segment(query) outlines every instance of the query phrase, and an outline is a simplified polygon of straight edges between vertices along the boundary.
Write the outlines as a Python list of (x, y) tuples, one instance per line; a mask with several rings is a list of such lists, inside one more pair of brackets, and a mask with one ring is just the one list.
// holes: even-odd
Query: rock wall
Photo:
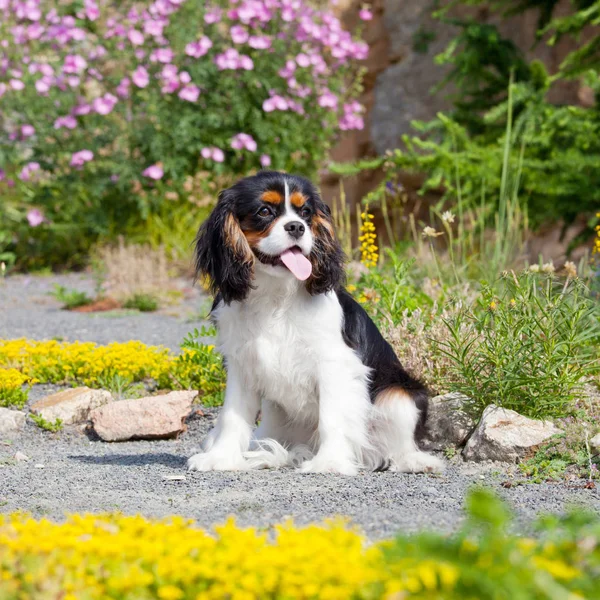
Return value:
[[(375, 17), (365, 24), (364, 36), (370, 47), (370, 54), (366, 63), (367, 73), (362, 101), (367, 108), (364, 131), (345, 134), (331, 153), (332, 161), (351, 161), (363, 157), (379, 155), (399, 145), (402, 135), (414, 133), (409, 123), (414, 120), (430, 120), (437, 112), (450, 109), (449, 87), (433, 95), (432, 89), (445, 75), (447, 69), (435, 64), (434, 57), (444, 49), (457, 30), (453, 27), (430, 17), (434, 0), (374, 0), (370, 3)], [(531, 58), (541, 59), (551, 73), (556, 72), (565, 56), (578, 45), (575, 41), (565, 38), (553, 47), (536, 40), (538, 13), (534, 10), (510, 19), (503, 19), (483, 8), (461, 7), (455, 14), (459, 17), (474, 15), (479, 21), (497, 24), (502, 34), (511, 39)], [(381, 180), (381, 173), (367, 173), (351, 179), (345, 183), (346, 199), (352, 206), (357, 202)], [(551, 100), (557, 103), (586, 103), (586, 90), (577, 82), (564, 82), (553, 89)], [(347, 27), (352, 28), (358, 24), (358, 12), (363, 3), (359, 0), (341, 0), (337, 5), (337, 9)], [(339, 196), (340, 180), (335, 174), (324, 172), (321, 184), (324, 196), (330, 203)], [(554, 14), (558, 16), (570, 13), (568, 0), (562, 0)], [(412, 177), (403, 182), (409, 191), (418, 187), (419, 180)]]

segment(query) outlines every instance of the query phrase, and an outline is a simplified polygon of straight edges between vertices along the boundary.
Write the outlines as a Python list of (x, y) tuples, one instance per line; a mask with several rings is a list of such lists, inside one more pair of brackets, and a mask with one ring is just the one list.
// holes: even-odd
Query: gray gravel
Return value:
[(208, 299), (200, 290), (191, 286), (191, 281), (180, 280), (176, 282), (185, 299), (177, 305), (166, 307), (155, 313), (140, 313), (136, 311), (115, 311), (92, 313), (83, 313), (61, 310), (61, 304), (50, 295), (56, 284), (94, 296), (94, 280), (88, 274), (66, 274), (47, 276), (12, 276), (0, 281), (0, 338), (8, 339), (26, 337), (39, 340), (58, 338), (68, 341), (91, 341), (103, 344), (136, 340), (153, 345), (162, 345), (176, 351), (186, 334), (194, 328), (201, 326), (210, 307)]
[[(188, 473), (184, 464), (213, 423), (217, 409), (203, 409), (203, 414), (189, 418), (188, 431), (176, 440), (120, 443), (110, 444), (99, 441), (80, 427), (73, 427), (56, 434), (45, 432), (28, 422), (26, 429), (11, 440), (0, 440), (0, 511), (26, 510), (37, 517), (46, 516), (59, 519), (67, 512), (93, 512), (112, 511), (156, 517), (177, 514), (196, 519), (199, 524), (206, 527), (222, 522), (231, 514), (243, 525), (269, 526), (290, 517), (302, 525), (336, 515), (347, 516), (373, 539), (392, 536), (395, 532), (428, 529), (451, 532), (460, 524), (465, 493), (474, 484), (488, 485), (509, 500), (517, 515), (516, 531), (524, 531), (539, 512), (557, 512), (574, 503), (600, 511), (600, 497), (597, 490), (583, 489), (581, 484), (529, 484), (506, 489), (501, 485), (514, 474), (505, 465), (451, 463), (445, 473), (437, 476), (388, 473), (363, 473), (356, 477), (296, 473), (291, 469), (279, 471)], [(55, 390), (53, 386), (36, 386), (31, 393), (31, 401)], [(13, 460), (16, 452), (22, 452), (30, 458), (26, 463)], [(167, 480), (168, 476), (184, 476), (185, 480)]]
[[(399, 531), (426, 529), (449, 532), (460, 524), (465, 493), (474, 484), (488, 485), (509, 500), (517, 515), (517, 530), (526, 529), (538, 512), (557, 512), (574, 503), (600, 511), (600, 496), (597, 489), (583, 489), (581, 483), (531, 484), (505, 489), (501, 484), (517, 474), (514, 468), (493, 464), (478, 465), (453, 462), (442, 476), (387, 473), (365, 473), (353, 478), (332, 475), (300, 474), (292, 470), (229, 473), (186, 473), (185, 463), (213, 423), (217, 411), (203, 408), (203, 415), (194, 415), (188, 422), (188, 431), (177, 440), (107, 444), (77, 426), (53, 435), (28, 422), (25, 430), (11, 439), (0, 439), (0, 511), (26, 510), (36, 516), (60, 518), (67, 512), (121, 511), (128, 514), (142, 513), (147, 516), (185, 515), (208, 527), (234, 514), (240, 524), (267, 526), (292, 516), (299, 523), (318, 521), (334, 515), (346, 515), (373, 539), (390, 536)], [(14, 277), (0, 283), (0, 337), (62, 338), (105, 342), (135, 339), (176, 349), (182, 337), (201, 321), (189, 317), (198, 314), (198, 307), (204, 300), (199, 293), (189, 292), (184, 303), (170, 312), (114, 316), (77, 314), (59, 310), (58, 304), (46, 294), (56, 282), (91, 293), (93, 284), (89, 276), (70, 275), (57, 278)], [(30, 392), (31, 402), (54, 390), (54, 386), (40, 385)], [(14, 460), (15, 452), (25, 453), (31, 460), (22, 463)], [(186, 480), (169, 480), (164, 477), (184, 475)]]

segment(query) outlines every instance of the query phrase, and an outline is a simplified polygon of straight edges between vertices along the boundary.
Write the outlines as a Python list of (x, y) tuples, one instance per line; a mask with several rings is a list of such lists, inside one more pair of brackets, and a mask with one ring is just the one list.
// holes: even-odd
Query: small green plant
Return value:
[(62, 308), (69, 310), (90, 304), (94, 301), (84, 292), (67, 288), (55, 283), (54, 290), (51, 295), (63, 304)]
[(55, 433), (61, 431), (63, 428), (63, 421), (59, 418), (52, 422), (47, 420), (41, 415), (31, 414), (31, 418), (34, 423), (43, 430)]
[(6, 388), (0, 387), (0, 407), (20, 409), (24, 407), (28, 398), (28, 391), (20, 388)]
[(146, 395), (146, 388), (142, 382), (134, 383), (131, 377), (127, 377), (115, 372), (102, 376), (98, 376), (98, 386), (111, 392), (114, 398), (118, 400), (129, 398), (139, 398)]
[(143, 312), (155, 312), (159, 307), (159, 303), (157, 298), (151, 294), (143, 293), (139, 293), (124, 301), (123, 307), (127, 309), (134, 309)]
[(202, 403), (207, 406), (220, 406), (223, 402), (223, 397), (225, 386), (225, 375), (222, 357), (214, 351), (214, 345), (210, 339), (216, 336), (216, 329), (212, 327), (208, 328), (202, 327), (200, 331), (196, 329), (185, 338), (181, 346), (183, 352), (178, 358), (174, 366), (173, 372), (178, 373), (178, 382), (183, 388), (199, 390)]
[(471, 398), (471, 410), (479, 415), (488, 404), (496, 404), (532, 417), (563, 416), (573, 410), (573, 402), (581, 397), (584, 380), (598, 372), (597, 344), (599, 333), (598, 309), (590, 299), (588, 291), (580, 280), (568, 278), (563, 283), (550, 274), (527, 271), (517, 276), (514, 272), (507, 273), (493, 285), (484, 284), (477, 303), (462, 306), (451, 316), (442, 320), (451, 335), (437, 343), (438, 351), (451, 361), (445, 383), (449, 389), (461, 392)]
[(355, 287), (350, 287), (350, 291), (354, 292), (359, 301), (364, 305), (378, 323), (393, 326), (398, 324), (406, 310), (411, 311), (423, 306), (431, 306), (433, 302), (429, 296), (413, 284), (408, 275), (411, 268), (414, 264), (414, 260), (402, 261), (396, 252), (386, 248), (386, 255), (389, 260), (388, 264), (379, 269), (371, 268), (361, 276)]

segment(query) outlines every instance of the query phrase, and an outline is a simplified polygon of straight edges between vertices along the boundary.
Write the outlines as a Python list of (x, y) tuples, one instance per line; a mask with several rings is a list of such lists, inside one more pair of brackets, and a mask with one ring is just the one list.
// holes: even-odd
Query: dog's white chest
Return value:
[(236, 363), (240, 368), (245, 386), (261, 397), (280, 404), (291, 414), (302, 412), (310, 405), (316, 406), (318, 402), (318, 392), (317, 385), (319, 346), (314, 338), (314, 328), (306, 323), (306, 314), (292, 306), (280, 312), (247, 306), (225, 311), (219, 319), (220, 345), (225, 356)]

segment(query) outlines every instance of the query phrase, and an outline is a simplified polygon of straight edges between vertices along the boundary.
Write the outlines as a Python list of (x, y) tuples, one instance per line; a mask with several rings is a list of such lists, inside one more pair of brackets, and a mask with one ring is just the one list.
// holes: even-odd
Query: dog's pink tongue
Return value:
[(282, 253), (280, 257), (281, 260), (284, 264), (298, 280), (303, 281), (307, 279), (311, 275), (312, 269), (312, 265), (308, 259), (304, 256), (298, 248), (292, 248)]

